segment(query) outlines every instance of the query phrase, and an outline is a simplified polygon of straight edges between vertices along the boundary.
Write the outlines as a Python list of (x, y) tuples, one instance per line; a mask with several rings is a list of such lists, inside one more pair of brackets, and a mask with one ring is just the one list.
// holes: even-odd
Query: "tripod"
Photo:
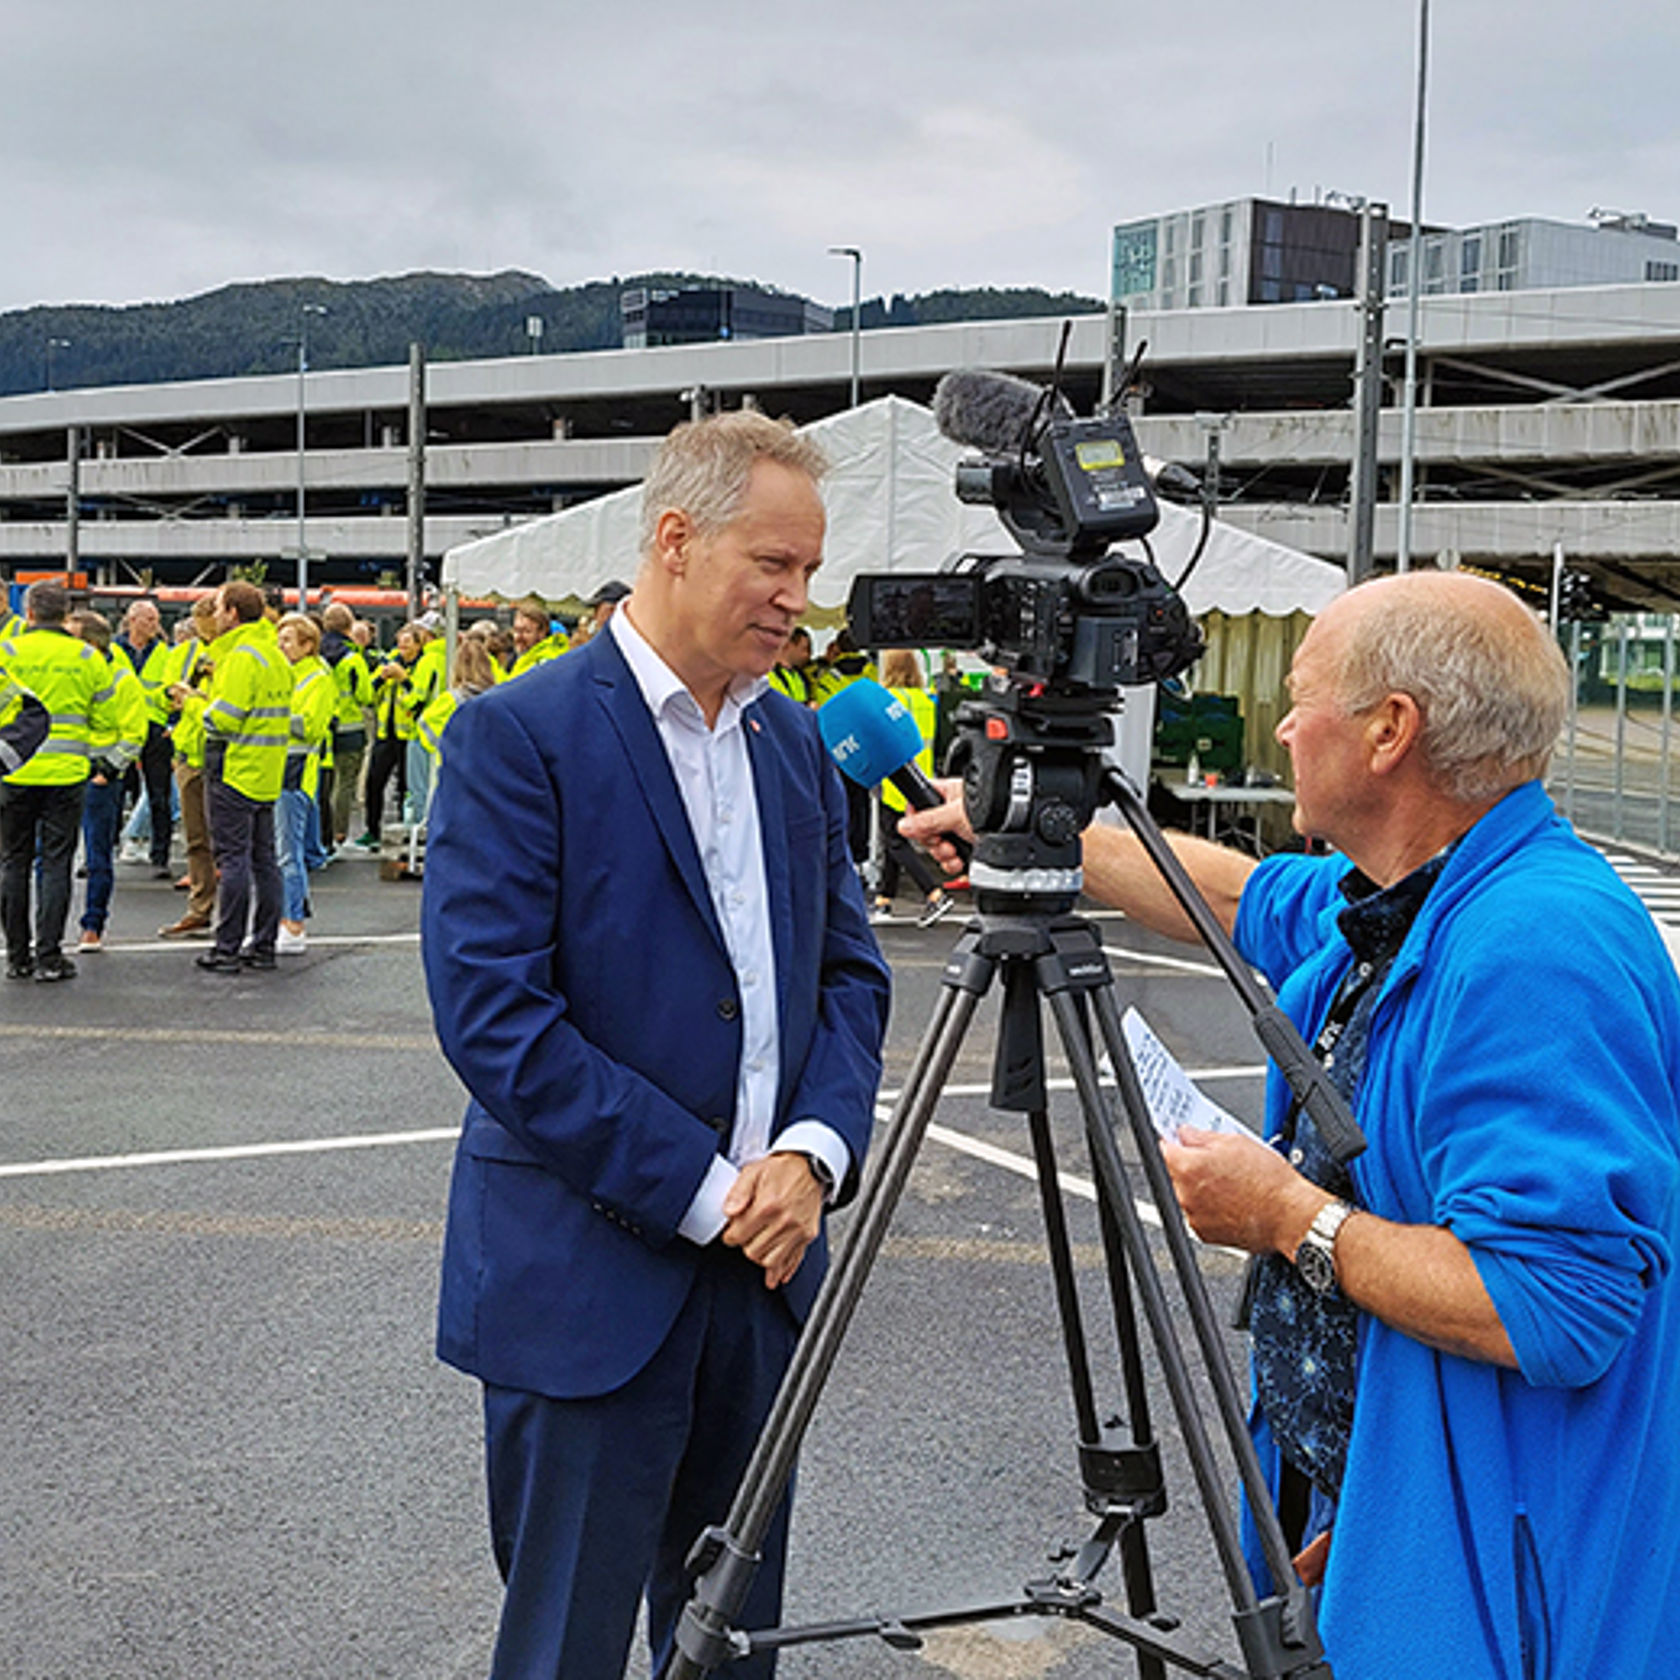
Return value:
[[(1096, 931), (1065, 902), (982, 892), (979, 914), (961, 936), (943, 974), (943, 990), (876, 1154), (844, 1249), (820, 1293), (724, 1525), (702, 1535), (690, 1560), (697, 1588), (680, 1621), (664, 1680), (692, 1680), (751, 1652), (869, 1634), (910, 1649), (932, 1628), (1029, 1615), (1077, 1619), (1125, 1642), (1136, 1651), (1140, 1680), (1161, 1680), (1167, 1665), (1224, 1680), (1329, 1680), (1308, 1596), (1294, 1575), (1288, 1548), (1246, 1428), (1244, 1402), (1228, 1364), (1189, 1233), (1160, 1155), (1145, 1096), (1126, 1047), (1108, 962)], [(1079, 1429), (1078, 1457), (1085, 1503), (1097, 1526), (1061, 1569), (1005, 1600), (922, 1614), (745, 1633), (733, 1627), (757, 1564), (757, 1552), (790, 1476), (794, 1460), (978, 1004), (1001, 975), (1003, 994), (991, 1097), (993, 1107), (1027, 1115), (1045, 1215), (1046, 1237)], [(1232, 1604), (1244, 1668), (1191, 1651), (1156, 1607), (1143, 1523), (1166, 1508), (1159, 1449), (1152, 1439), (1133, 1289), (1154, 1343)], [(1077, 1092), (1097, 1193), (1101, 1237), (1129, 1418), (1124, 1427), (1099, 1421), (1049, 1121), (1040, 1004), (1048, 1004)], [(1249, 1008), (1257, 1032), (1334, 1149), (1354, 1154), (1362, 1143), (1358, 1130), (1292, 1027), (1258, 987), (1126, 778), (1109, 771), (1103, 784)], [(1183, 1297), (1218, 1422), (1246, 1493), (1276, 1595), (1260, 1600), (1245, 1564), (1235, 1519), (1223, 1500), (1213, 1442), (1101, 1085), (1095, 1044), (1106, 1052)], [(1124, 1613), (1105, 1604), (1093, 1579), (1117, 1549), (1127, 1604)]]

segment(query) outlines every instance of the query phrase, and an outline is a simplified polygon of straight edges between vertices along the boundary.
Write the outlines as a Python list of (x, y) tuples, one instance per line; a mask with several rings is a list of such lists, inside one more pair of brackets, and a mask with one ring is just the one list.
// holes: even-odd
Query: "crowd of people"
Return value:
[[(0, 622), (0, 913), (8, 978), (57, 983), (77, 974), (67, 935), (78, 874), (85, 884), (74, 951), (87, 956), (102, 951), (121, 862), (143, 866), (187, 895), (181, 915), (157, 931), (162, 939), (209, 942), (195, 962), (208, 973), (274, 969), (279, 955), (305, 950), (312, 911), (309, 878), (347, 850), (379, 851), (390, 806), (409, 824), (424, 821), (432, 777), (450, 723), (463, 703), (589, 640), (629, 591), (621, 582), (605, 584), (570, 631), (535, 597), (517, 603), (509, 629), (490, 617), (465, 626), (446, 672), (447, 642), (435, 610), (401, 627), (388, 654), (379, 650), (374, 626), (337, 601), (309, 613), (283, 612), (278, 593), (235, 579), (199, 599), (168, 635), (156, 603), (137, 599), (116, 628), (98, 611), (77, 607), (63, 583), (43, 579), (24, 592), (23, 611)], [(351, 840), (351, 816), (359, 804), (365, 827)], [(177, 830), (185, 860), (178, 877), (173, 859)]]

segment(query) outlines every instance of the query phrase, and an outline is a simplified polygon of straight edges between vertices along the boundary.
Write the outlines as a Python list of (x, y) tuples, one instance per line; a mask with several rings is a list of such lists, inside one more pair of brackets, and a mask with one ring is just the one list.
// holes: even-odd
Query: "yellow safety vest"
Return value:
[[(937, 718), (935, 698), (923, 688), (895, 688), (889, 691), (909, 712), (923, 738), (924, 746), (914, 761), (930, 778), (933, 774), (933, 755), (932, 746)], [(889, 782), (881, 783), (880, 792), (882, 800), (889, 808), (900, 811), (906, 808), (905, 797)]]
[(206, 772), (253, 801), (272, 804), (282, 789), (289, 740), (293, 681), (291, 667), (277, 641), (274, 626), (264, 619), (241, 624), (209, 645), (213, 671), (203, 716)]
[(120, 773), (137, 758), (147, 736), (149, 717), (146, 692), (127, 659), (114, 648), (105, 656), (116, 701), (116, 716), (110, 723), (93, 729), (89, 738), (90, 760), (104, 760)]
[(45, 740), (50, 726), (50, 719), (46, 709), (37, 698), (0, 671), (0, 775), (16, 770), (29, 759)]
[(329, 667), (335, 687), (335, 726), (341, 730), (365, 729), (365, 712), (374, 705), (374, 693), (365, 657), (359, 649), (352, 646), (337, 662)]
[(121, 723), (110, 667), (100, 652), (59, 626), (37, 626), (0, 643), (0, 667), (11, 680), (38, 697), (52, 716), (48, 737), (30, 759), (3, 779), (20, 786), (72, 786), (87, 780), (93, 735), (109, 731), (120, 739)]
[(318, 788), (323, 757), (330, 749), (336, 694), (331, 670), (319, 656), (310, 655), (292, 665), (294, 684), (292, 692), (285, 785), (299, 788), (313, 798)]
[(169, 704), (166, 693), (167, 675), (173, 650), (161, 636), (152, 640), (138, 656), (128, 643), (113, 643), (113, 655), (119, 655), (140, 682), (144, 693), (148, 718), (166, 728), (169, 720)]
[(567, 637), (561, 633), (555, 633), (537, 644), (518, 657), (508, 674), (509, 679), (516, 678), (566, 652), (569, 645)]
[[(175, 758), (192, 768), (202, 769), (204, 759), (203, 696), (200, 692), (193, 702), (181, 707), (172, 730)], [(178, 683), (201, 690), (208, 661), (208, 645), (194, 635), (171, 649), (165, 687)]]

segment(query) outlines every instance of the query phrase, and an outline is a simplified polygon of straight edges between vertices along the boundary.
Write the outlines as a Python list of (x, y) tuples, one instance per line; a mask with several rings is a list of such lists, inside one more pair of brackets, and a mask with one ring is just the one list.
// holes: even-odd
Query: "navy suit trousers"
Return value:
[[(623, 1387), (605, 1396), (561, 1400), (485, 1385), (486, 1437), (492, 1542), (506, 1590), (491, 1680), (619, 1680), (624, 1670), (644, 1589), (655, 1669), (663, 1659), (692, 1586), (683, 1565), (698, 1534), (725, 1519), (796, 1339), (796, 1326), (779, 1293), (765, 1289), (762, 1271), (734, 1251), (715, 1244), (706, 1251), (693, 1289), (668, 1337), (647, 1365)], [(740, 1621), (746, 1630), (778, 1623), (790, 1499), (783, 1499)], [(729, 1665), (730, 1680), (770, 1680), (774, 1653)]]
[(273, 953), (282, 906), (282, 884), (276, 849), (273, 803), (252, 800), (217, 777), (205, 776), (206, 811), (219, 881), (214, 949), (220, 957), (238, 956), (249, 931), (249, 944), (255, 951)]

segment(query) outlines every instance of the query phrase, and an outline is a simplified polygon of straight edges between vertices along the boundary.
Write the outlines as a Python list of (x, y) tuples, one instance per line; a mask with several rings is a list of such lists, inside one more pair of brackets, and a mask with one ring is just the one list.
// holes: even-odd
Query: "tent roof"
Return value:
[[(888, 396), (813, 424), (805, 430), (821, 442), (833, 466), (822, 487), (829, 522), (824, 563), (812, 586), (817, 607), (838, 607), (859, 572), (937, 570), (956, 553), (1011, 554), (1015, 546), (993, 510), (959, 503), (952, 489), (955, 463), (969, 452), (941, 436), (928, 409), (900, 397)], [(585, 597), (609, 577), (632, 579), (638, 562), (640, 486), (631, 487), (449, 550), (444, 556), (443, 582), (469, 596)], [(1341, 568), (1216, 521), (1206, 552), (1182, 592), (1193, 613), (1317, 613), (1346, 586)], [(1150, 539), (1158, 567), (1169, 580), (1181, 574), (1200, 532), (1200, 515), (1162, 501), (1160, 523)]]

